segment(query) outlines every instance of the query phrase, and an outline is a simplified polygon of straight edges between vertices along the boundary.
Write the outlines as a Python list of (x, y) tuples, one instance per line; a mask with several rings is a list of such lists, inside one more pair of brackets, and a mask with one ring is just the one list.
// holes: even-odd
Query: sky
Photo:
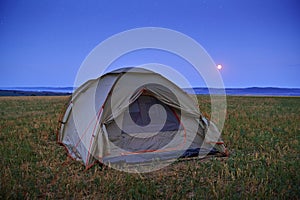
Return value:
[[(83, 61), (96, 46), (108, 38), (123, 31), (144, 27), (160, 27), (178, 31), (194, 39), (206, 50), (216, 64), (222, 64), (223, 68), (220, 72), (226, 88), (243, 87), (277, 87), (300, 88), (300, 2), (296, 0), (193, 0), (186, 1), (170, 0), (123, 0), (72, 1), (56, 0), (0, 0), (0, 87), (51, 86), (59, 87), (72, 86), (75, 80), (76, 75)], [(148, 50), (130, 53), (115, 61), (111, 67), (135, 66), (151, 62), (166, 64), (173, 67), (180, 72), (192, 75), (192, 71), (186, 69), (191, 66), (184, 60), (166, 52)], [(191, 79), (192, 86), (206, 86), (199, 78)]]

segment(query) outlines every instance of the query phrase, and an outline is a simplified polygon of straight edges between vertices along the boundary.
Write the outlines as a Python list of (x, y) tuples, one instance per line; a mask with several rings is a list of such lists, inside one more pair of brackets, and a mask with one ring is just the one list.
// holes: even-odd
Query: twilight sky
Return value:
[[(187, 1), (168, 0), (118, 0), (76, 1), (52, 0), (0, 0), (0, 87), (25, 86), (72, 86), (78, 69), (85, 58), (94, 47), (109, 37), (120, 32), (135, 28), (146, 27), (161, 27), (175, 30), (187, 35), (203, 46), (217, 64), (222, 64), (224, 68), (220, 71), (225, 87), (285, 87), (300, 88), (300, 2), (296, 0), (194, 0)], [(166, 64), (173, 67), (180, 72), (193, 73), (186, 70), (189, 66), (185, 61), (167, 53), (153, 50), (130, 53), (117, 60), (112, 67), (129, 66), (139, 65), (151, 62)], [(194, 79), (190, 81), (193, 86), (205, 86), (201, 81)]]

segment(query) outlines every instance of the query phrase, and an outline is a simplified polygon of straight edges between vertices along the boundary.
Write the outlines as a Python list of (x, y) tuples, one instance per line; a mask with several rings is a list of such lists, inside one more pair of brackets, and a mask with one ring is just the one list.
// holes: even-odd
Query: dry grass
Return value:
[[(68, 158), (64, 149), (56, 143), (56, 133), (57, 120), (68, 97), (0, 97), (0, 177), (0, 199), (13, 198), (31, 199), (48, 198), (54, 199), (68, 198), (79, 199), (83, 198), (98, 199), (188, 199), (211, 198), (292, 198), (296, 199), (300, 198), (299, 152), (300, 126), (300, 98), (282, 97), (228, 97), (228, 108), (227, 117), (223, 133), (223, 138), (232, 155), (226, 159), (220, 159), (212, 158), (205, 162), (198, 160), (191, 160), (184, 162), (178, 162), (158, 171), (145, 174), (129, 174), (105, 167), (97, 165), (86, 171), (83, 165)], [(209, 116), (209, 96), (200, 96), (202, 110)]]

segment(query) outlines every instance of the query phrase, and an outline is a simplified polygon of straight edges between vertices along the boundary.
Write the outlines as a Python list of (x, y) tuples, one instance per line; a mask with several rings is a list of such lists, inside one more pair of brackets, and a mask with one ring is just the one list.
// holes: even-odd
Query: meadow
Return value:
[[(59, 116), (68, 98), (64, 97), (0, 97), (0, 199), (96, 199), (198, 199), (203, 198), (234, 199), (255, 198), (278, 199), (300, 199), (300, 140), (300, 97), (262, 97), (228, 96), (227, 101), (227, 114), (222, 136), (231, 154), (228, 158), (211, 158), (204, 161), (196, 159), (176, 162), (165, 168), (154, 172), (142, 174), (131, 174), (119, 171), (97, 164), (88, 170), (79, 162), (68, 158), (65, 149), (56, 142), (56, 131)], [(210, 100), (208, 96), (199, 96), (201, 104), (200, 108), (209, 118), (210, 108)]]

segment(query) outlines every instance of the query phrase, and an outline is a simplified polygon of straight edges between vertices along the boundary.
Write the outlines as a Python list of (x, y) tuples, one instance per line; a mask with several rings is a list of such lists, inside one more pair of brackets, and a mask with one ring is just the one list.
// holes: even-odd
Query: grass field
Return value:
[[(231, 153), (229, 158), (214, 158), (205, 161), (193, 160), (175, 163), (159, 171), (145, 174), (130, 174), (98, 165), (94, 166), (86, 171), (84, 166), (79, 162), (74, 161), (67, 157), (65, 149), (56, 143), (56, 134), (57, 120), (64, 105), (67, 101), (67, 97), (0, 97), (0, 199), (37, 199), (41, 198), (62, 199), (80, 199), (84, 198), (99, 199), (188, 199), (210, 198), (241, 199), (247, 198), (288, 199), (300, 199), (300, 140), (300, 98), (294, 97), (238, 97), (230, 96), (227, 100), (227, 116), (223, 133), (223, 138)], [(203, 104), (199, 105), (206, 114), (210, 112), (209, 96), (198, 96)]]

